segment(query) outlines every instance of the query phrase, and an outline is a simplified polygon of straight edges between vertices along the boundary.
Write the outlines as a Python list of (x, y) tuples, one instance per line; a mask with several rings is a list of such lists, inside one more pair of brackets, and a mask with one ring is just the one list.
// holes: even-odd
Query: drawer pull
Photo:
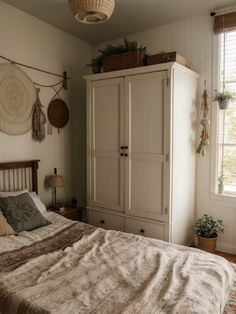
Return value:
[(124, 146), (120, 146), (120, 148), (122, 151), (125, 147)]
[(126, 153), (123, 155), (126, 157), (128, 157), (128, 154)]
[(144, 233), (146, 231), (144, 229), (140, 229), (140, 233)]
[(128, 146), (124, 146), (124, 149), (128, 149)]
[(124, 153), (120, 153), (120, 156), (123, 157), (124, 155)]
[(102, 224), (105, 224), (105, 221), (104, 220), (100, 220), (101, 225)]

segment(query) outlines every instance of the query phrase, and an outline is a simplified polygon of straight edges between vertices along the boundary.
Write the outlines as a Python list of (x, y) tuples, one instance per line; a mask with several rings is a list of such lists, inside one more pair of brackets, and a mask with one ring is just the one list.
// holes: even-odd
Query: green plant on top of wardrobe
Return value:
[(131, 52), (141, 52), (146, 53), (146, 47), (142, 46), (144, 45), (138, 46), (138, 45), (137, 41), (130, 41), (126, 38), (124, 38), (122, 43), (117, 44), (116, 46), (112, 45), (107, 45), (104, 49), (100, 49), (98, 50), (104, 57), (122, 53)]
[(96, 58), (94, 58), (92, 59), (90, 64), (87, 64), (87, 66), (92, 68), (93, 73), (101, 73), (101, 69), (103, 64), (103, 60), (104, 56), (102, 55), (100, 55)]
[(104, 49), (100, 49), (97, 51), (101, 54), (97, 57), (92, 59), (90, 64), (86, 65), (89, 67), (92, 67), (93, 73), (100, 73), (103, 65), (104, 58), (114, 55), (122, 53), (133, 52), (137, 52), (144, 53), (146, 56), (146, 49), (143, 45), (139, 46), (138, 45), (137, 41), (130, 41), (126, 38), (124, 38), (122, 43), (117, 44), (116, 46), (112, 45), (107, 45)]

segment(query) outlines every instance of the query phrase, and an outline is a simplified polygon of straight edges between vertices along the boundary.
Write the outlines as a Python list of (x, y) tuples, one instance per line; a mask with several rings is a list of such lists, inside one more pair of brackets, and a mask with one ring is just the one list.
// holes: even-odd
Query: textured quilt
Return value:
[[(7, 269), (4, 260), (10, 259), (11, 270), (0, 274), (0, 313), (64, 313), (128, 313), (132, 314), (137, 313), (149, 314), (154, 313), (195, 313), (200, 314), (223, 313), (226, 302), (234, 284), (235, 272), (231, 264), (222, 258), (193, 249), (170, 244), (160, 241), (114, 231), (108, 231), (77, 223), (72, 225), (75, 244), (65, 249), (58, 249), (58, 243), (63, 241), (60, 232), (46, 243), (47, 250), (39, 253), (32, 244), (25, 248), (28, 253), (22, 255), (22, 264), (18, 259), (14, 265), (13, 251), (10, 255), (0, 255), (1, 267)], [(55, 251), (50, 253), (45, 252), (54, 246)], [(228, 312), (232, 309), (232, 304), (228, 303)], [(83, 229), (84, 236), (80, 237)], [(72, 238), (68, 235), (70, 243)], [(62, 243), (63, 248), (66, 243)]]

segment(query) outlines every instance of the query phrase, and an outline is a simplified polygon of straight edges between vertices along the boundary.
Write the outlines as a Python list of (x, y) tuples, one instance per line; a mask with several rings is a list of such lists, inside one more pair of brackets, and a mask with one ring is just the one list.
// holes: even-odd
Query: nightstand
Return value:
[(64, 216), (65, 218), (77, 221), (82, 221), (82, 208), (78, 208), (66, 207), (65, 206), (64, 211), (57, 209), (50, 207), (52, 208), (48, 208), (48, 211), (51, 211), (57, 214)]

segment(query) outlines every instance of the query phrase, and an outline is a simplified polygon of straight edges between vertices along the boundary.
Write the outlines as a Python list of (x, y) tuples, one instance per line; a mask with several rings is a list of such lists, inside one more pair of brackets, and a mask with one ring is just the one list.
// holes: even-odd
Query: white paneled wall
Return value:
[[(207, 88), (210, 100), (212, 93), (212, 79), (213, 39), (212, 26), (213, 22), (212, 18), (206, 15), (184, 19), (177, 22), (127, 36), (129, 40), (137, 40), (139, 44), (146, 46), (149, 54), (156, 53), (162, 51), (172, 51), (176, 50), (190, 61), (192, 69), (200, 74), (199, 91), (199, 113), (200, 115), (201, 97), (205, 79), (207, 82)], [(197, 162), (197, 186), (196, 191), (197, 197), (196, 202), (197, 216), (207, 213), (223, 220), (226, 226), (226, 230), (224, 234), (220, 239), (218, 249), (225, 251), (236, 253), (236, 200), (232, 199), (229, 201), (220, 199), (216, 197), (210, 199), (210, 151), (208, 151), (208, 155), (204, 157), (198, 155)], [(96, 54), (98, 49), (104, 47), (107, 43), (105, 43), (94, 47), (94, 54)], [(119, 39), (108, 43), (115, 43), (122, 41)], [(198, 126), (200, 136), (201, 128)], [(180, 182), (185, 178), (180, 178)]]
[[(69, 89), (61, 93), (69, 108), (70, 114), (70, 119), (65, 128), (61, 129), (59, 135), (57, 130), (53, 128), (53, 135), (47, 135), (45, 140), (41, 143), (37, 143), (32, 140), (31, 132), (18, 136), (10, 136), (0, 132), (0, 162), (21, 160), (40, 159), (39, 168), (39, 194), (44, 202), (48, 205), (52, 200), (51, 189), (47, 189), (44, 184), (45, 176), (53, 173), (53, 168), (57, 167), (59, 173), (63, 175), (65, 180), (65, 187), (58, 189), (58, 196), (61, 200), (67, 197), (76, 196), (80, 205), (85, 205), (86, 187), (86, 143), (85, 84), (82, 77), (86, 72), (86, 64), (91, 59), (92, 51), (92, 46), (52, 26), (9, 5), (4, 2), (0, 1), (0, 37), (1, 41), (0, 54), (16, 61), (53, 72), (61, 74), (66, 70), (71, 79), (68, 83)], [(31, 77), (33, 81), (48, 85), (58, 82), (58, 78), (32, 70), (24, 68), (24, 71)], [(46, 114), (48, 104), (55, 93), (52, 88), (41, 88), (40, 97)], [(5, 62), (1, 58), (0, 62)]]

